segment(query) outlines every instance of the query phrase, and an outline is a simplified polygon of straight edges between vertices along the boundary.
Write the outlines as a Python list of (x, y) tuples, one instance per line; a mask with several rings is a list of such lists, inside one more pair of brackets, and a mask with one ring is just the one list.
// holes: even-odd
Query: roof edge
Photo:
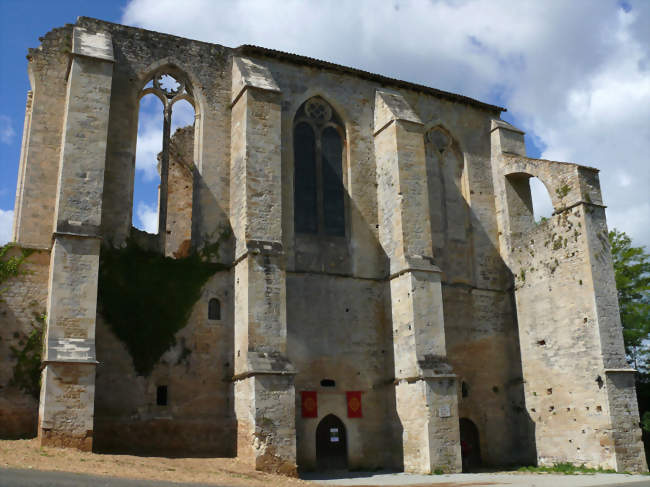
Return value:
[(300, 65), (309, 65), (356, 76), (360, 78), (400, 88), (404, 88), (429, 94), (459, 102), (471, 105), (494, 112), (507, 112), (506, 108), (482, 102), (466, 96), (444, 91), (430, 87), (393, 78), (342, 65), (305, 56), (248, 44), (244, 44), (234, 49), (237, 53), (245, 55), (258, 55), (281, 60)]

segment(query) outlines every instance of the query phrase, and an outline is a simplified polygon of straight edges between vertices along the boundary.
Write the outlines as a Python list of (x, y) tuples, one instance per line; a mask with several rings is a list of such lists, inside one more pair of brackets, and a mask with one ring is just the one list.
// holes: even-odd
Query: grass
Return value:
[(566, 462), (564, 463), (558, 463), (551, 466), (527, 466), (519, 468), (518, 471), (522, 472), (541, 473), (559, 473), (567, 475), (585, 474), (608, 473), (625, 473), (629, 474), (629, 472), (618, 472), (612, 469), (603, 469), (602, 467), (592, 468), (587, 467), (583, 464), (579, 466)]

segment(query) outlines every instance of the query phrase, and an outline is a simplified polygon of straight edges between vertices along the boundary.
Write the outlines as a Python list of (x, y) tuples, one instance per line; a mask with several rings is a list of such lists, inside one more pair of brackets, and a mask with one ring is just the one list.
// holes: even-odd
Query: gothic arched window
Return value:
[(328, 103), (320, 97), (315, 97), (306, 101), (297, 112), (294, 123), (294, 225), (296, 233), (320, 234), (334, 236), (345, 236), (345, 212), (343, 174), (344, 128), (340, 119)]
[[(173, 66), (166, 66), (153, 73), (139, 95), (138, 145), (136, 159), (132, 206), (132, 225), (156, 236), (161, 252), (168, 256), (182, 255), (181, 246), (191, 238), (193, 144), (195, 131), (192, 127), (196, 118), (195, 104), (190, 84), (185, 74)], [(163, 104), (151, 106), (151, 101), (156, 98)], [(174, 129), (185, 126), (187, 130), (174, 133)]]

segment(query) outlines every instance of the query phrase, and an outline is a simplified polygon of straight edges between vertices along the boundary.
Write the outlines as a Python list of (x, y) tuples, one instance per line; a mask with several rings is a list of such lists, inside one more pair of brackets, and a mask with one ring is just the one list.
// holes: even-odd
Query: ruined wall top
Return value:
[[(430, 87), (393, 78), (301, 55), (246, 44), (235, 48), (229, 48), (236, 54), (241, 56), (260, 57), (272, 58), (294, 64), (310, 66), (346, 74), (394, 88), (403, 88), (432, 95), (437, 97), (470, 105), (496, 113), (508, 111), (502, 107), (482, 102), (466, 96), (444, 91)], [(80, 16), (77, 20), (76, 25), (84, 28), (91, 32), (95, 31), (118, 30), (131, 33), (135, 35), (146, 33), (147, 37), (163, 37), (169, 39), (176, 39), (180, 42), (213, 45), (222, 48), (226, 46), (194, 40), (134, 27), (126, 26), (88, 17)]]

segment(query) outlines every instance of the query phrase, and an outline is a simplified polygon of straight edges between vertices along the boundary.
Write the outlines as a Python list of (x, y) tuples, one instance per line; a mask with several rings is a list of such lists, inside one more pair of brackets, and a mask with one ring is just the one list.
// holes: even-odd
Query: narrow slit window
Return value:
[(220, 302), (217, 298), (213, 298), (209, 300), (208, 311), (208, 320), (221, 320), (221, 309)]
[(159, 406), (167, 406), (168, 404), (168, 387), (165, 385), (161, 385), (157, 387), (156, 400), (156, 404)]

